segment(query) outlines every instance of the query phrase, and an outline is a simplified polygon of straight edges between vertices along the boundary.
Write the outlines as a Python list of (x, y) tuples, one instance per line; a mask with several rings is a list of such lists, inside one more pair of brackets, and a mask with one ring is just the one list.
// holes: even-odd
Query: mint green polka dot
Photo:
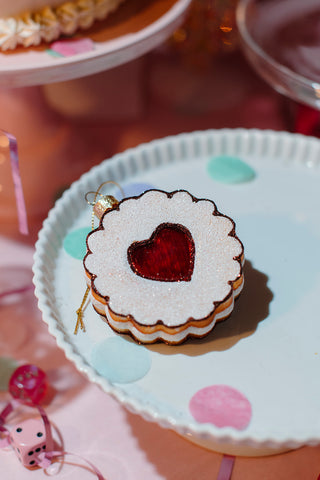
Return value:
[(63, 245), (65, 250), (68, 254), (76, 259), (82, 260), (86, 253), (86, 238), (91, 229), (90, 227), (85, 227), (70, 232), (64, 239)]
[(207, 165), (207, 170), (210, 177), (214, 180), (223, 183), (234, 184), (239, 183), (248, 182), (254, 179), (256, 175), (254, 170), (249, 165), (239, 158), (225, 155), (220, 156), (212, 157), (209, 161)]
[(119, 336), (109, 338), (96, 345), (91, 352), (91, 359), (92, 365), (100, 375), (106, 378), (111, 382), (120, 383), (130, 383), (138, 380), (144, 377), (148, 372), (151, 366), (151, 357), (150, 353), (146, 348), (142, 346), (123, 339)]

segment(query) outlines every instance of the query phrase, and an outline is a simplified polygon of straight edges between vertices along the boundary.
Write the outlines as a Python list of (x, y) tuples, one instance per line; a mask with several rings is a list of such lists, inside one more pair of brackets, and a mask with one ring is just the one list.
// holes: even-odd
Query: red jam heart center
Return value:
[(173, 282), (182, 281), (190, 281), (193, 273), (194, 265), (195, 247), (191, 234), (188, 229), (179, 224), (175, 224), (163, 223), (158, 226), (149, 239), (138, 242), (134, 242), (128, 249), (128, 259), (130, 266), (134, 273), (142, 277), (153, 280)]

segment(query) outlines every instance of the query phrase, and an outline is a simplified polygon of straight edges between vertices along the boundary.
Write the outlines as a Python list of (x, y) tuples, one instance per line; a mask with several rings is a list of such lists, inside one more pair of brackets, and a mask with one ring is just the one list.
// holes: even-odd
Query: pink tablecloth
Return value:
[[(70, 118), (57, 111), (53, 112), (45, 103), (43, 93), (37, 89), (17, 92), (0, 92), (0, 104), (6, 106), (6, 114), (0, 109), (0, 126), (18, 136), (23, 176), (27, 179), (25, 191), (30, 214), (31, 235), (27, 240), (19, 237), (15, 220), (13, 195), (4, 179), (8, 194), (0, 200), (1, 231), (0, 244), (0, 286), (6, 271), (11, 270), (19, 278), (31, 283), (31, 272), (33, 245), (41, 219), (46, 215), (53, 194), (64, 182), (76, 179), (80, 173), (98, 161), (126, 148), (149, 140), (184, 131), (223, 127), (252, 127), (280, 129), (287, 129), (286, 117), (281, 116), (282, 100), (259, 81), (238, 58), (232, 58), (232, 64), (224, 63), (220, 70), (222, 78), (212, 75), (212, 82), (190, 74), (181, 92), (176, 85), (186, 73), (156, 57), (148, 57), (148, 96), (145, 104), (143, 91), (127, 118), (116, 115), (118, 124), (106, 117), (95, 124), (92, 117)], [(72, 365), (56, 345), (41, 318), (32, 289), (24, 293), (2, 299), (0, 306), (0, 355), (12, 358), (19, 362), (34, 363), (47, 372), (53, 391), (52, 400), (46, 409), (64, 445), (64, 449), (83, 456), (99, 468), (107, 480), (216, 480), (223, 455), (202, 449), (175, 434), (128, 412), (115, 400), (87, 381)], [(258, 458), (236, 458), (231, 480), (310, 480), (316, 480), (320, 470), (320, 447), (307, 447), (278, 456)], [(42, 470), (30, 471), (22, 467), (12, 451), (0, 451), (1, 465), (1, 478), (25, 480), (33, 478), (47, 478)], [(85, 480), (96, 477), (75, 458), (66, 457), (64, 465), (56, 478)], [(0, 401), (3, 406), (9, 398), (7, 392), (0, 392)], [(228, 80), (230, 76), (237, 79), (237, 92)], [(155, 78), (163, 78), (163, 82), (155, 82)]]

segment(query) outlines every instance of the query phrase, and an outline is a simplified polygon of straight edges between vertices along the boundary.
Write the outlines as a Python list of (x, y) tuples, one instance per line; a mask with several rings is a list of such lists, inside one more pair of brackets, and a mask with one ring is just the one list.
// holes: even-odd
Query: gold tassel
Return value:
[(85, 307), (84, 306), (91, 288), (87, 287), (86, 291), (83, 298), (82, 302), (80, 306), (76, 312), (77, 314), (77, 322), (75, 327), (74, 334), (77, 335), (79, 328), (80, 327), (82, 331), (86, 332), (85, 331), (85, 326), (83, 322), (83, 319)]

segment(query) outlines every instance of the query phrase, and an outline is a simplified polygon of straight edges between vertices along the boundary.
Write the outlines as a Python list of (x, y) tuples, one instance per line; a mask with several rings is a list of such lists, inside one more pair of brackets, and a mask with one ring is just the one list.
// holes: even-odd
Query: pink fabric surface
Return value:
[[(18, 139), (26, 201), (31, 223), (31, 235), (25, 240), (18, 235), (11, 175), (5, 164), (0, 166), (2, 190), (0, 200), (0, 291), (10, 288), (21, 288), (31, 282), (33, 246), (41, 221), (46, 215), (58, 190), (77, 178), (92, 166), (113, 154), (152, 139), (188, 131), (211, 128), (232, 127), (288, 129), (287, 118), (282, 115), (283, 101), (252, 74), (239, 58), (228, 58), (204, 75), (184, 70), (161, 56), (148, 56), (144, 81), (133, 90), (134, 95), (147, 95), (145, 103), (136, 98), (132, 99), (142, 108), (135, 109), (136, 115), (131, 110), (127, 120), (113, 109), (117, 103), (121, 109), (121, 93), (115, 82), (113, 86), (106, 82), (105, 101), (101, 107), (107, 109), (107, 98), (114, 97), (109, 115), (97, 122), (90, 111), (85, 115), (84, 101), (80, 119), (75, 112), (58, 109), (68, 99), (66, 94), (58, 98), (59, 102), (50, 106), (48, 91), (38, 88), (0, 91), (0, 127), (12, 132)], [(42, 321), (32, 289), (0, 299), (0, 356), (11, 357), (22, 363), (34, 363), (47, 372), (52, 389), (52, 399), (46, 410), (56, 430), (56, 436), (63, 440), (62, 449), (83, 456), (101, 470), (107, 480), (216, 480), (223, 456), (196, 446), (174, 433), (128, 412), (115, 400), (87, 381), (64, 356)], [(236, 458), (231, 480), (316, 480), (320, 471), (320, 446), (304, 448), (277, 456), (256, 458)], [(22, 480), (48, 478), (42, 470), (30, 471), (22, 467), (12, 451), (0, 451), (1, 478)], [(64, 465), (54, 478), (84, 480), (96, 478), (85, 465), (71, 457), (66, 457)], [(10, 398), (5, 392), (0, 392), (0, 407)], [(101, 78), (95, 80), (95, 89), (104, 84)], [(122, 122), (112, 122), (112, 118), (121, 118)], [(89, 77), (88, 86), (93, 86)]]
[[(128, 412), (115, 400), (92, 384), (74, 368), (64, 355), (48, 332), (37, 306), (33, 291), (29, 291), (0, 301), (0, 347), (1, 355), (13, 358), (20, 362), (36, 364), (47, 373), (52, 388), (51, 401), (46, 410), (53, 425), (56, 439), (62, 439), (62, 448), (67, 451), (81, 455), (99, 468), (107, 480), (213, 480), (217, 478), (222, 458), (221, 454), (206, 450), (192, 444), (172, 431), (166, 430), (155, 424), (147, 422), (138, 416)], [(270, 457), (252, 458), (236, 457), (231, 480), (286, 480), (290, 478), (295, 480), (316, 479), (320, 469), (320, 446), (303, 448), (284, 454)], [(14, 242), (4, 237), (0, 237), (0, 271), (2, 277), (11, 263), (15, 267), (19, 263), (22, 275), (32, 264), (33, 247), (27, 247)], [(13, 451), (1, 450), (0, 455), (2, 478), (22, 480), (48, 478), (42, 469), (31, 471), (22, 467)], [(54, 478), (61, 479), (87, 480), (96, 478), (85, 464), (70, 456), (66, 458), (61, 470)], [(0, 392), (0, 403), (2, 407), (10, 397), (6, 392)], [(29, 414), (30, 410), (21, 412), (22, 417)], [(10, 422), (17, 420), (16, 415)]]

